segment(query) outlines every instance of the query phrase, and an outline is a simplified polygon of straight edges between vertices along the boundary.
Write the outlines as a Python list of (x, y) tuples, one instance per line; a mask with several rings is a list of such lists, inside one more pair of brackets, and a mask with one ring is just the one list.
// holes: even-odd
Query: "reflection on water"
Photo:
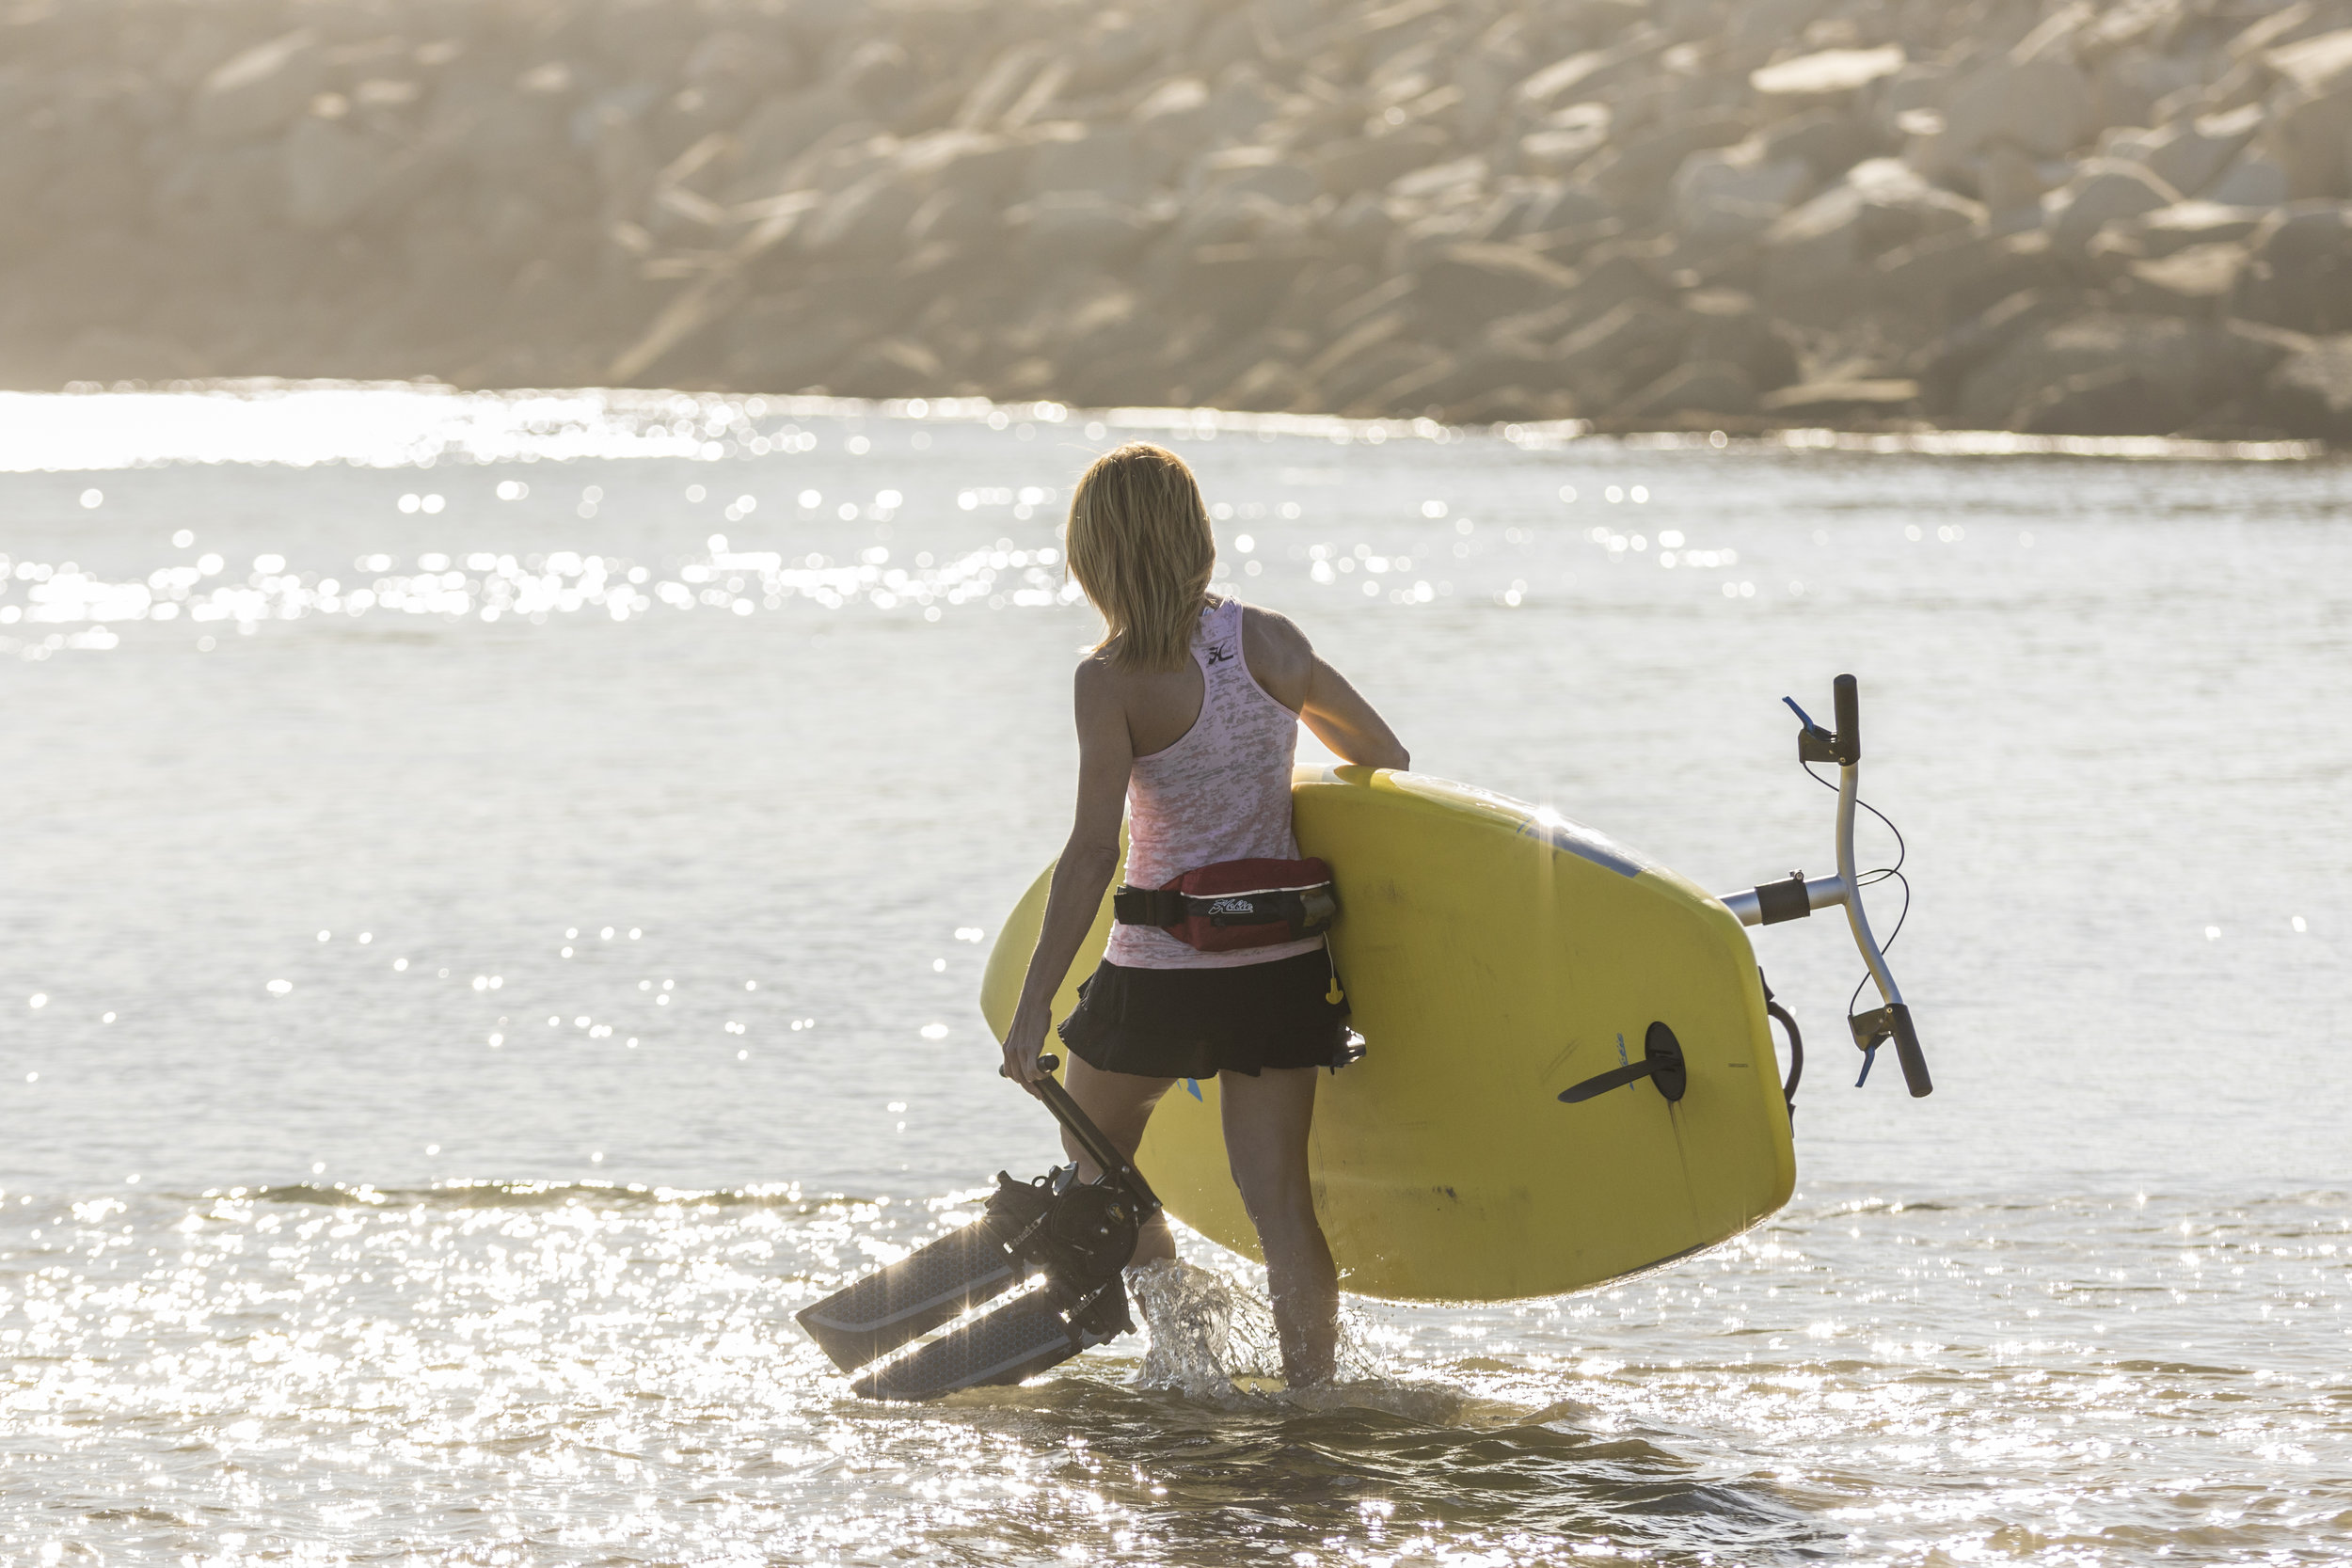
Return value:
[[(60, 1201), (8, 1195), (4, 1418), (14, 1438), (0, 1533), (18, 1560), (37, 1540), (73, 1539), (112, 1558), (325, 1560), (362, 1544), (446, 1561), (1046, 1556), (1209, 1563), (1258, 1549), (1343, 1562), (1558, 1560), (1564, 1553), (1702, 1562), (1818, 1556), (2130, 1561), (2165, 1544), (2188, 1561), (2325, 1552), (2341, 1544), (2345, 1444), (2342, 1356), (2352, 1239), (2341, 1194), (2217, 1211), (2150, 1202), (1920, 1208), (1806, 1197), (1767, 1230), (1681, 1271), (1571, 1301), (1478, 1308), (1365, 1309), (1378, 1365), (1316, 1394), (1155, 1387), (1168, 1348), (1123, 1340), (1028, 1388), (976, 1390), (919, 1410), (858, 1403), (789, 1316), (939, 1223), (930, 1212), (900, 1232), (873, 1202), (757, 1192), (471, 1185), (388, 1191), (304, 1187)], [(2076, 1237), (2090, 1225), (2110, 1237), (2109, 1268), (2086, 1278)]]
[[(8, 782), (0, 994), (0, 1561), (434, 1563), (1780, 1561), (2116, 1563), (2336, 1560), (2352, 1513), (2352, 1197), (2342, 1187), (2349, 740), (2324, 694), (2352, 649), (2352, 469), (2156, 443), (2101, 461), (1946, 445), (1658, 442), (1027, 405), (872, 408), (636, 394), (317, 388), (233, 395), (12, 399), (0, 413), (0, 776)], [(1139, 433), (1171, 439), (1203, 472), (1224, 550), (1218, 581), (1291, 614), (1389, 711), (1429, 769), (1552, 806), (1712, 888), (1820, 867), (1829, 824), (1775, 701), (1856, 669), (1869, 710), (1868, 788), (1909, 835), (1917, 895), (1899, 959), (1940, 1085), (1915, 1103), (1883, 1071), (1859, 1094), (1835, 1022), (1857, 966), (1834, 925), (1760, 930), (1757, 955), (1812, 1037), (1792, 1207), (1735, 1244), (1655, 1275), (1555, 1302), (1410, 1308), (1351, 1303), (1349, 1376), (1311, 1396), (1279, 1389), (1258, 1276), (1200, 1240), (1136, 1336), (1037, 1383), (914, 1409), (862, 1405), (790, 1323), (795, 1310), (971, 1214), (993, 1172), (1054, 1163), (1051, 1123), (1000, 1084), (974, 1000), (989, 936), (1067, 826), (1069, 664), (1095, 626), (1063, 587), (1057, 514), (1091, 452)]]
[[(356, 559), (356, 579), (289, 570), (285, 556), (263, 553), (243, 582), (218, 581), (227, 568), (223, 556), (209, 551), (190, 564), (158, 567), (143, 581), (109, 582), (68, 563), (0, 561), (24, 587), (24, 605), (0, 604), (0, 626), (22, 626), (26, 634), (0, 637), (0, 653), (36, 660), (60, 650), (111, 651), (122, 641), (109, 623), (186, 621), (199, 626), (220, 622), (248, 636), (262, 623), (315, 616), (355, 618), (376, 612), (498, 622), (510, 615), (543, 625), (548, 616), (601, 610), (619, 623), (664, 605), (675, 610), (715, 609), (739, 615), (779, 610), (791, 597), (834, 610), (861, 599), (885, 612), (904, 605), (929, 621), (972, 600), (1025, 608), (1074, 602), (1079, 591), (1057, 578), (1058, 550), (976, 549), (941, 562), (925, 551), (909, 569), (892, 564), (888, 546), (870, 546), (847, 562), (815, 553), (789, 562), (776, 550), (729, 551), (724, 536), (713, 535), (705, 555), (682, 562), (673, 579), (629, 561), (563, 549), (519, 562), (513, 554), (421, 555), (411, 575), (394, 572), (394, 558), (381, 551)], [(76, 626), (87, 629), (28, 635), (43, 625)]]

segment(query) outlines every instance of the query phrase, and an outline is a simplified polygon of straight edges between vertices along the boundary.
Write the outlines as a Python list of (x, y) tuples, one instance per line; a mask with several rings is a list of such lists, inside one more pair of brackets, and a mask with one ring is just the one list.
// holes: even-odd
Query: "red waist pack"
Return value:
[(1153, 926), (1201, 952), (1224, 952), (1271, 945), (1322, 934), (1340, 912), (1331, 874), (1326, 862), (1311, 858), (1301, 860), (1251, 859), (1221, 863), (1182, 874), (1157, 890), (1122, 885), (1114, 894), (1114, 918), (1120, 924)]

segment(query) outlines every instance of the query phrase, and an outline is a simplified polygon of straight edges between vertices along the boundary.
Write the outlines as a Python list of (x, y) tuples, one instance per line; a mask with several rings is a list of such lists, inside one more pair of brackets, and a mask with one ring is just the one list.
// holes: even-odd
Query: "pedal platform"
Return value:
[[(797, 1320), (838, 1368), (850, 1373), (868, 1368), (851, 1386), (861, 1397), (898, 1401), (927, 1400), (966, 1387), (1017, 1383), (1134, 1328), (1121, 1273), (1151, 1213), (1118, 1181), (1081, 1182), (1070, 1164), (1026, 1183), (1001, 1173), (982, 1217), (800, 1312)], [(972, 1309), (1031, 1280), (1037, 1286), (894, 1359), (883, 1358)]]

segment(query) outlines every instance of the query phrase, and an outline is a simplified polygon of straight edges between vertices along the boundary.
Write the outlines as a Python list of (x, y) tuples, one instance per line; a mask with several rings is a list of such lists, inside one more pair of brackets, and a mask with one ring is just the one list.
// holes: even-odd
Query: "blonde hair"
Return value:
[(1067, 533), (1067, 568), (1105, 621), (1106, 632), (1097, 650), (1112, 646), (1112, 665), (1128, 671), (1166, 671), (1183, 667), (1214, 566), (1216, 546), (1195, 476), (1182, 459), (1163, 447), (1131, 442), (1095, 460), (1073, 493)]

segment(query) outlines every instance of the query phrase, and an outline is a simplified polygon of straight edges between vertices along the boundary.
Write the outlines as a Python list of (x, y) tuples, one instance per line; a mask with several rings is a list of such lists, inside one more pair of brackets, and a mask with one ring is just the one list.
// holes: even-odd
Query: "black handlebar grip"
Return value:
[(1834, 681), (1834, 697), (1836, 730), (1835, 743), (1838, 761), (1845, 766), (1852, 766), (1860, 761), (1861, 753), (1858, 708), (1858, 683), (1852, 674), (1838, 674)]
[(1907, 1006), (1898, 1005), (1890, 1008), (1894, 1042), (1910, 1094), (1914, 1098), (1924, 1098), (1933, 1093), (1933, 1085)]

